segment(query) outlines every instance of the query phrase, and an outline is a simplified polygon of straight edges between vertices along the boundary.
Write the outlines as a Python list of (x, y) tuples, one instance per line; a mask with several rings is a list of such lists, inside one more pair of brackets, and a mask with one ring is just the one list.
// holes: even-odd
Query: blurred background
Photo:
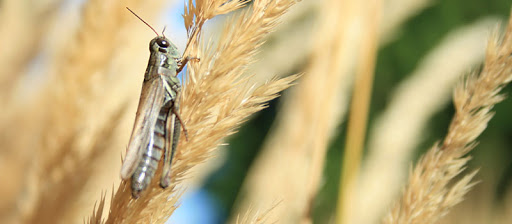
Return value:
[[(46, 201), (51, 200), (54, 204), (63, 198), (73, 198), (62, 213), (62, 223), (77, 222), (89, 214), (102, 192), (108, 192), (119, 183), (120, 154), (125, 150), (132, 127), (142, 79), (148, 56), (147, 46), (154, 34), (123, 8), (130, 7), (159, 31), (166, 25), (166, 35), (181, 49), (185, 49), (186, 33), (183, 24), (183, 1), (118, 1), (55, 0), (35, 1), (2, 0), (0, 6), (0, 159), (0, 223), (32, 223), (45, 212)], [(298, 2), (284, 17), (275, 32), (270, 34), (255, 63), (249, 69), (256, 84), (276, 76), (281, 77), (303, 72), (303, 77), (280, 97), (270, 102), (268, 108), (252, 116), (206, 164), (198, 165), (184, 184), (188, 189), (182, 198), (182, 203), (167, 223), (225, 223), (248, 210), (258, 210), (257, 200), (264, 200), (261, 195), (267, 195), (273, 203), (286, 208), (292, 196), (274, 197), (279, 193), (277, 185), (286, 190), (291, 183), (270, 175), (290, 166), (320, 167), (320, 173), (304, 172), (300, 169), (284, 174), (290, 178), (296, 174), (303, 185), (319, 182), (314, 186), (303, 191), (319, 190), (307, 206), (314, 223), (334, 223), (347, 124), (347, 116), (359, 50), (365, 39), (364, 5), (349, 0), (334, 4), (330, 1), (303, 0)], [(447, 1), (423, 0), (387, 0), (380, 3), (377, 31), (373, 37), (377, 44), (373, 83), (365, 144), (355, 200), (350, 223), (378, 223), (391, 202), (397, 199), (405, 183), (409, 167), (436, 142), (443, 139), (454, 111), (451, 97), (453, 86), (464, 75), (473, 70), (479, 70), (484, 57), (486, 41), (493, 30), (499, 30), (497, 24), (506, 24), (512, 5), (511, 0), (451, 0)], [(495, 107), (496, 114), (478, 140), (479, 144), (471, 153), (470, 170), (481, 169), (476, 178), (479, 182), (463, 201), (441, 223), (512, 223), (512, 197), (511, 191), (512, 169), (512, 99), (507, 99)], [(228, 16), (221, 16), (206, 23), (205, 37), (215, 40)], [(317, 158), (315, 151), (279, 151), (295, 145), (306, 149), (322, 149), (318, 160), (301, 163), (303, 158)], [(307, 98), (302, 98), (301, 107), (294, 107), (294, 97), (300, 95), (303, 83), (311, 83)], [(277, 209), (278, 223), (295, 223), (293, 215)], [(340, 38), (337, 54), (328, 43), (334, 42)], [(311, 196), (296, 196), (299, 205)], [(510, 96), (511, 88), (505, 87), (504, 92)], [(319, 180), (308, 181), (315, 174)], [(74, 168), (79, 164), (87, 164), (80, 169)], [(326, 112), (318, 114), (314, 108)]]

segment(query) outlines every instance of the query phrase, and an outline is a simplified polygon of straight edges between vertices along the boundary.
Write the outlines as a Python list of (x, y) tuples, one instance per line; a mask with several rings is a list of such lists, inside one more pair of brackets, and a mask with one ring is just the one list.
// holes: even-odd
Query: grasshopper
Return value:
[(149, 185), (158, 167), (159, 162), (163, 154), (164, 158), (162, 175), (160, 181), (160, 185), (163, 189), (170, 185), (170, 173), (171, 165), (179, 140), (181, 127), (183, 127), (183, 131), (188, 141), (188, 136), (187, 131), (179, 114), (179, 102), (181, 90), (181, 86), (177, 75), (183, 68), (188, 61), (188, 57), (183, 60), (176, 46), (168, 39), (164, 35), (160, 35), (146, 22), (131, 10), (127, 6), (127, 9), (148, 26), (158, 35), (150, 41), (150, 56), (147, 68), (145, 72), (140, 99), (133, 128), (127, 150), (126, 158), (124, 159), (121, 171), (121, 176), (123, 180), (131, 179), (132, 196), (136, 199)]

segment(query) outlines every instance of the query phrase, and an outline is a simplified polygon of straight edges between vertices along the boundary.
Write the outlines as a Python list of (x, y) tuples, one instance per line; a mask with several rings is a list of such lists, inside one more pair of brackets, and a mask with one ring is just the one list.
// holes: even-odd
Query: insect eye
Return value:
[(157, 44), (161, 47), (165, 48), (170, 46), (169, 42), (167, 40), (163, 39), (158, 39), (157, 42)]

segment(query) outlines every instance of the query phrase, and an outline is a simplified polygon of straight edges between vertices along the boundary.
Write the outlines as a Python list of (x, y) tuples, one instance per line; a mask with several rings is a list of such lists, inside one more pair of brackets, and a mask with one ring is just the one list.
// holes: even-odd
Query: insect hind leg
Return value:
[(175, 106), (174, 105), (171, 109), (174, 114), (175, 114), (177, 119), (178, 119), (180, 123), (182, 128), (183, 128), (183, 132), (187, 141), (189, 140), (188, 136), (188, 132), (178, 112), (177, 111)]

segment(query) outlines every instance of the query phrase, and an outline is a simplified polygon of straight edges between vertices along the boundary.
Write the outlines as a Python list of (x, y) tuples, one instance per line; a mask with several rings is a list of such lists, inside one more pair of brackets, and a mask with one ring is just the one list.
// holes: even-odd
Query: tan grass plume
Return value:
[(408, 183), (399, 202), (396, 203), (384, 219), (383, 223), (434, 223), (446, 215), (453, 206), (462, 201), (464, 196), (475, 183), (471, 181), (478, 171), (473, 171), (458, 180), (453, 180), (466, 169), (466, 163), (471, 157), (466, 155), (476, 146), (475, 139), (484, 131), (493, 115), (492, 107), (504, 99), (503, 95), (499, 94), (502, 88), (510, 82), (512, 78), (512, 27), (512, 16), (503, 36), (499, 38), (497, 34), (493, 35), (487, 46), (486, 57), (483, 68), (479, 74), (471, 74), (455, 88), (453, 99), (456, 111), (445, 138), (442, 143), (436, 144), (422, 157), (410, 174)]
[(243, 187), (247, 194), (239, 198), (237, 204), (239, 213), (254, 208), (262, 211), (278, 199), (283, 201), (270, 215), (272, 220), (277, 220), (281, 223), (292, 223), (311, 222), (313, 205), (316, 194), (321, 182), (324, 164), (324, 158), (329, 138), (333, 133), (336, 122), (340, 109), (345, 106), (337, 96), (339, 92), (344, 92), (350, 85), (343, 81), (348, 79), (352, 63), (355, 46), (359, 38), (359, 33), (356, 27), (357, 9), (355, 1), (322, 1), (322, 15), (317, 23), (318, 27), (312, 39), (316, 41), (312, 45), (311, 61), (308, 65), (302, 81), (290, 94), (281, 111), (271, 137), (265, 144), (262, 152), (253, 165)]
[(0, 83), (0, 105), (4, 106), (8, 103), (13, 103), (16, 93), (16, 87), (18, 87), (19, 81), (24, 79), (22, 73), (26, 72), (26, 66), (37, 54), (40, 49), (43, 37), (55, 14), (59, 1), (55, 0), (46, 1), (43, 5), (36, 2), (31, 3), (31, 7), (26, 7), (26, 2), (11, 0), (7, 0), (0, 3), (0, 49), (3, 49), (0, 53)]
[[(322, 177), (323, 173), (325, 150), (310, 147), (314, 138), (318, 142), (329, 141), (343, 117), (346, 109), (351, 83), (351, 73), (355, 62), (354, 58), (361, 39), (359, 35), (360, 31), (359, 14), (368, 12), (359, 12), (355, 6), (357, 1), (317, 1), (307, 3), (314, 6), (308, 10), (314, 12), (319, 12), (317, 22), (319, 29), (309, 29), (301, 28), (304, 32), (293, 30), (287, 27), (286, 32), (298, 33), (292, 37), (285, 35), (286, 41), (273, 40), (273, 42), (285, 42), (285, 49), (287, 44), (291, 48), (282, 52), (311, 49), (313, 53), (297, 53), (284, 59), (266, 59), (259, 62), (260, 66), (253, 70), (260, 72), (274, 69), (279, 73), (283, 73), (287, 67), (300, 67), (304, 60), (310, 60), (302, 82), (289, 94), (285, 96), (283, 108), (263, 149), (250, 171), (249, 175), (243, 186), (244, 196), (238, 198), (237, 204), (239, 213), (246, 210), (257, 202), (261, 203), (261, 210), (268, 206), (273, 200), (283, 199), (281, 205), (274, 210), (272, 214), (279, 218), (280, 222), (296, 223), (297, 211), (303, 209), (305, 203), (312, 203), (301, 199), (300, 195), (307, 191), (305, 182), (314, 187)], [(411, 0), (383, 1), (382, 18), (379, 25), (381, 33), (379, 35), (387, 39), (404, 22), (427, 5), (428, 0)], [(311, 117), (324, 117), (328, 123), (317, 129), (318, 120)], [(314, 44), (297, 48), (292, 46), (309, 42), (314, 40)], [(331, 98), (321, 105), (315, 104), (325, 98)], [(316, 195), (316, 189), (312, 186), (309, 195)], [(282, 164), (282, 158), (287, 158), (287, 164)], [(315, 131), (326, 127), (326, 132)], [(341, 51), (339, 55), (330, 52)], [(322, 133), (329, 133), (326, 139)], [(316, 161), (312, 167), (312, 158)], [(279, 64), (274, 67), (272, 63)]]
[(246, 213), (242, 215), (240, 214), (237, 215), (236, 219), (229, 223), (244, 224), (251, 224), (272, 223), (278, 223), (279, 220), (270, 220), (270, 215), (280, 203), (281, 202), (277, 202), (267, 209), (263, 211), (252, 209), (254, 208), (250, 208), (244, 212)]
[[(9, 182), (19, 183), (18, 192), (11, 194), (15, 201), (9, 201), (8, 207), (0, 209), (8, 215), (0, 214), (1, 222), (7, 220), (17, 223), (65, 223), (76, 222), (76, 212), (81, 205), (81, 199), (85, 186), (93, 176), (94, 168), (98, 165), (97, 160), (103, 153), (112, 151), (109, 146), (115, 139), (116, 129), (126, 107), (126, 99), (121, 99), (111, 104), (104, 104), (102, 96), (109, 95), (116, 83), (109, 83), (106, 71), (115, 55), (116, 44), (128, 16), (122, 11), (124, 4), (137, 4), (141, 1), (110, 2), (92, 0), (84, 2), (79, 12), (80, 20), (74, 29), (62, 30), (60, 35), (64, 41), (60, 42), (47, 67), (38, 73), (49, 80), (39, 84), (41, 88), (33, 92), (31, 101), (23, 101), (21, 107), (7, 107), (8, 118), (2, 117), (2, 133), (9, 133), (9, 137), (2, 140), (3, 153), (13, 151), (24, 156), (22, 162), (8, 154), (2, 154), (2, 159), (8, 158), (16, 163), (9, 168), (17, 171), (20, 178), (12, 178)], [(52, 4), (36, 3), (30, 5), (28, 11), (39, 11), (38, 7), (44, 6), (49, 8), (44, 15), (54, 18), (60, 1), (51, 1)], [(46, 23), (39, 14), (31, 19), (38, 18), (42, 20), (31, 23)], [(28, 67), (28, 62), (20, 60), (20, 67)], [(28, 31), (40, 32), (29, 27), (24, 27)], [(33, 46), (34, 42), (28, 41), (26, 46)], [(154, 2), (148, 5), (157, 5), (158, 0)], [(27, 35), (42, 38), (46, 36)], [(4, 8), (9, 11), (13, 8)]]
[[(295, 2), (287, 0), (275, 1), (265, 0), (255, 1), (242, 12), (232, 19), (222, 32), (222, 37), (217, 45), (202, 42), (201, 31), (203, 24), (209, 19), (217, 15), (227, 13), (242, 7), (247, 2), (231, 1), (206, 0), (196, 1), (194, 6), (190, 0), (184, 14), (185, 24), (189, 34), (189, 40), (184, 56), (200, 57), (200, 62), (194, 61), (189, 62), (187, 79), (182, 92), (181, 115), (187, 127), (189, 135), (189, 141), (182, 137), (172, 168), (171, 186), (163, 191), (155, 180), (151, 185), (136, 201), (132, 199), (128, 182), (123, 182), (116, 191), (110, 204), (110, 210), (106, 223), (118, 223), (165, 222), (175, 209), (179, 198), (185, 189), (177, 187), (183, 179), (189, 175), (190, 168), (204, 161), (213, 155), (215, 149), (222, 143), (225, 137), (235, 132), (237, 127), (252, 114), (266, 107), (266, 102), (276, 97), (279, 92), (290, 86), (297, 76), (271, 80), (261, 86), (248, 88), (250, 86), (242, 76), (267, 34), (273, 30), (279, 19)], [(96, 211), (95, 220), (89, 220), (90, 223), (96, 223), (102, 220)], [(162, 171), (158, 169), (156, 176)]]
[[(377, 223), (394, 199), (400, 192), (400, 188), (405, 181), (408, 164), (415, 148), (422, 138), (421, 134), (431, 117), (448, 103), (454, 85), (467, 70), (467, 68), (474, 66), (483, 60), (485, 52), (485, 41), (488, 35), (488, 29), (499, 20), (486, 18), (473, 24), (459, 28), (449, 33), (438, 46), (431, 50), (420, 63), (414, 72), (410, 75), (396, 87), (390, 102), (383, 114), (374, 122), (369, 138), (368, 151), (357, 186), (358, 192), (354, 207), (354, 220), (347, 223)], [(446, 61), (452, 62), (447, 65)]]

